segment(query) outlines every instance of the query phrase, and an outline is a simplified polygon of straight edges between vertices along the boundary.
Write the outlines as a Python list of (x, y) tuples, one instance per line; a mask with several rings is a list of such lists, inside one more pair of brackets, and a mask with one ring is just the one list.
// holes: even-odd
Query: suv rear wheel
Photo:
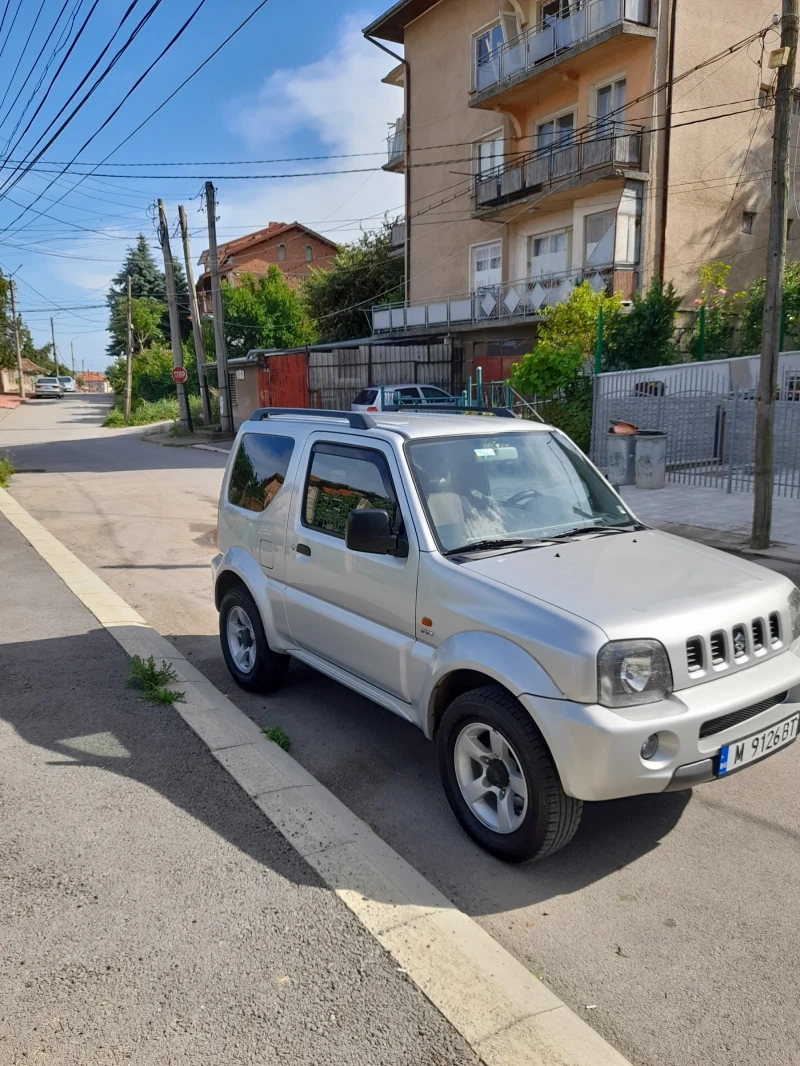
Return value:
[(582, 802), (565, 794), (552, 757), (538, 728), (522, 705), (501, 686), (488, 686), (461, 694), (445, 711), (438, 733), (438, 754), (444, 790), (451, 807), (462, 826), (485, 850), (511, 863), (546, 857), (563, 847), (573, 838), (580, 822)]
[(235, 681), (245, 690), (267, 693), (279, 687), (285, 678), (290, 662), (289, 656), (274, 652), (269, 647), (258, 607), (247, 589), (242, 585), (236, 585), (225, 593), (220, 606), (219, 619), (219, 629), (223, 655), (229, 670)]

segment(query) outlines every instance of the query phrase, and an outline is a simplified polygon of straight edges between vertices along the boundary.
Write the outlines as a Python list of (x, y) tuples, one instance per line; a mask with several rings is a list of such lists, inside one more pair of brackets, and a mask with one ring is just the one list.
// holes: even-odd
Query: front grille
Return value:
[(752, 624), (752, 634), (753, 648), (754, 652), (763, 650), (764, 646), (764, 625), (762, 619), (755, 619)]
[(769, 617), (769, 622), (770, 640), (772, 644), (778, 643), (780, 639), (780, 618), (778, 612), (772, 612)]
[(695, 672), (701, 670), (703, 666), (703, 653), (702, 642), (699, 636), (688, 640), (686, 646), (686, 651), (687, 665), (689, 672)]
[(733, 654), (735, 659), (741, 659), (745, 657), (747, 653), (747, 635), (744, 625), (739, 624), (734, 627), (732, 632), (733, 640)]
[(701, 725), (699, 735), (701, 739), (720, 733), (763, 712), (774, 706), (784, 702), (788, 696), (788, 692), (783, 692), (752, 705), (708, 721)]
[(726, 640), (724, 632), (718, 631), (711, 635), (710, 642), (711, 662), (712, 666), (722, 665), (726, 660)]

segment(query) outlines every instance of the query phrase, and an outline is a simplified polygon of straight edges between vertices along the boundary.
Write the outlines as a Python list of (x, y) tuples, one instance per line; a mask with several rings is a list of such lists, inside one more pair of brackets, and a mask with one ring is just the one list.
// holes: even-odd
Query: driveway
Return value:
[(293, 755), (378, 833), (526, 965), (638, 1066), (706, 1066), (800, 1064), (800, 1041), (791, 1019), (799, 1008), (796, 973), (800, 936), (794, 916), (800, 892), (800, 745), (726, 782), (682, 793), (587, 806), (580, 832), (568, 850), (533, 867), (506, 867), (477, 849), (455, 824), (439, 787), (433, 748), (411, 726), (308, 669), (293, 666), (285, 689), (270, 698), (248, 696), (231, 684), (220, 655), (207, 567), (213, 551), (217, 498), (225, 457), (204, 451), (166, 448), (95, 429), (99, 414), (92, 398), (77, 396), (53, 411), (31, 405), (11, 413), (0, 426), (0, 451), (10, 445), (17, 468), (46, 471), (15, 476), (11, 491), (27, 509), (193, 660), (198, 667), (260, 725), (282, 725), (291, 738)]

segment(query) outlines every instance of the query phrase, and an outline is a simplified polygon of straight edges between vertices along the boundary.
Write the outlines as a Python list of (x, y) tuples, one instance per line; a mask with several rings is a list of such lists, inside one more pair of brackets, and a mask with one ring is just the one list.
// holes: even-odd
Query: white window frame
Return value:
[[(606, 269), (614, 265), (616, 253), (617, 213), (617, 208), (606, 208), (599, 211), (588, 211), (583, 217), (583, 270), (597, 270)], [(608, 215), (613, 216), (613, 235), (611, 243), (611, 256), (609, 260), (602, 263), (588, 264), (588, 227), (589, 219), (601, 215)]]
[(501, 164), (506, 154), (506, 143), (505, 128), (501, 126), (477, 139), (473, 144), (473, 153), (474, 173), (476, 177), (481, 177), (482, 173), (480, 167), (480, 146), (489, 142), (502, 141)]
[(539, 133), (541, 126), (549, 122), (556, 122), (570, 113), (573, 117), (573, 136), (577, 135), (578, 129), (577, 125), (578, 115), (578, 103), (576, 102), (569, 106), (543, 116), (532, 119), (532, 139), (534, 146), (534, 151), (539, 151)]
[(533, 241), (564, 234), (566, 239), (565, 258), (565, 272), (570, 273), (572, 265), (573, 225), (567, 225), (550, 230), (528, 234), (527, 263), (527, 274), (529, 278), (534, 277), (532, 273), (534, 256), (533, 255)]
[(474, 254), (476, 250), (482, 247), (489, 247), (495, 245), (499, 245), (500, 249), (500, 280), (498, 284), (503, 284), (503, 238), (501, 237), (495, 239), (479, 241), (474, 243), (469, 246), (468, 260), (469, 282), (469, 286), (468, 291), (471, 293), (475, 292), (474, 285)]
[(477, 87), (477, 43), (479, 38), (490, 32), (494, 29), (498, 27), (502, 29), (502, 23), (499, 14), (496, 18), (487, 23), (471, 34), (471, 60), (470, 64), (471, 74), (471, 91), (476, 91)]
[[(622, 70), (610, 77), (606, 77), (600, 82), (595, 83), (591, 88), (591, 97), (593, 114), (589, 114), (589, 123), (590, 127), (594, 132), (599, 126), (599, 92), (609, 87), (614, 88), (620, 81), (626, 81), (626, 111), (628, 102), (627, 95), (627, 70)], [(612, 119), (612, 122), (626, 122), (625, 113), (624, 111), (621, 117)]]
[[(553, 2), (553, 0), (540, 0), (537, 6), (537, 25), (542, 25), (544, 19), (543, 10), (548, 4)], [(567, 13), (569, 13), (569, 9), (571, 6), (567, 0), (560, 0), (560, 4), (567, 7)], [(563, 14), (556, 17), (564, 18)]]

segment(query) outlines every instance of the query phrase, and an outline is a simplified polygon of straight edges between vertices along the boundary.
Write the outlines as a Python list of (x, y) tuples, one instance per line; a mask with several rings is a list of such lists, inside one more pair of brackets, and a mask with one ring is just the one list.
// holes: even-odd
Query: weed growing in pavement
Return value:
[(285, 751), (289, 751), (290, 745), (290, 739), (281, 726), (276, 726), (269, 729), (265, 728), (262, 731), (265, 736), (276, 744)]
[(156, 666), (152, 655), (146, 660), (138, 656), (133, 656), (130, 663), (127, 683), (129, 687), (134, 688), (140, 691), (144, 699), (157, 706), (169, 706), (176, 702), (185, 702), (185, 697), (182, 693), (172, 690), (168, 686), (180, 680), (173, 668), (163, 660), (160, 666)]
[(9, 483), (11, 476), (16, 472), (10, 460), (6, 457), (2, 457), (0, 460), (0, 488), (6, 488)]

